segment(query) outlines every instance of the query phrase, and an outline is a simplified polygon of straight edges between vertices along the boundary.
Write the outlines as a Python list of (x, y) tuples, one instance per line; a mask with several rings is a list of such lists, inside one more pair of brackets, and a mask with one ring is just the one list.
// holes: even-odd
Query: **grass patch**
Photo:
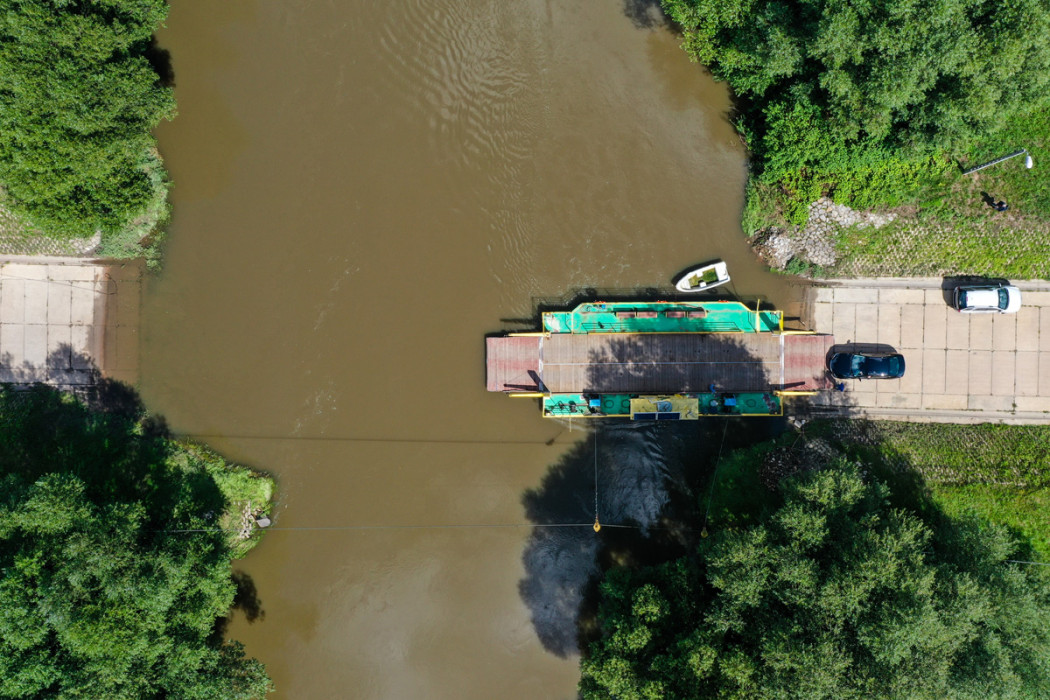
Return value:
[(264, 530), (254, 526), (255, 518), (270, 514), (275, 487), (274, 479), (243, 466), (230, 463), (216, 453), (202, 445), (183, 441), (173, 441), (169, 463), (189, 473), (203, 471), (208, 474), (220, 491), (225, 502), (224, 510), (215, 518), (216, 526), (228, 533), (228, 542), (235, 558), (241, 558), (257, 544)]
[(875, 466), (900, 495), (911, 479), (947, 516), (958, 517), (971, 513), (1009, 528), (1025, 541), (1043, 559), (1050, 561), (1050, 426), (972, 425), (927, 424), (879, 421), (820, 420), (807, 425), (807, 436), (827, 439), (848, 454)]
[(170, 205), (168, 198), (170, 183), (159, 154), (154, 147), (144, 156), (142, 167), (148, 174), (152, 189), (152, 196), (144, 211), (121, 230), (110, 234), (103, 234), (101, 242), (95, 253), (100, 257), (123, 259), (144, 257), (149, 269), (158, 269), (160, 264), (161, 246), (164, 238), (165, 228), (170, 218)]
[[(825, 171), (798, 171), (784, 175), (774, 182), (762, 182), (760, 176), (749, 181), (742, 223), (748, 235), (773, 227), (789, 231), (808, 222), (808, 205), (823, 195), (854, 209), (896, 214), (896, 220), (887, 226), (841, 229), (834, 240), (839, 262), (827, 270), (806, 271), (813, 276), (912, 276), (968, 274), (1024, 279), (1050, 278), (1050, 256), (1046, 256), (1046, 239), (1050, 234), (1050, 179), (1040, 174), (1043, 168), (1050, 168), (1050, 114), (1039, 111), (1010, 119), (1000, 132), (978, 143), (965, 144), (956, 151), (909, 159), (878, 152), (865, 153)], [(962, 171), (1022, 148), (1027, 148), (1035, 163), (1035, 169), (1025, 169), (1022, 155), (967, 176)], [(1009, 211), (1000, 213), (988, 205), (988, 200), (1008, 202)]]
[(1028, 542), (1041, 560), (1050, 561), (1050, 492), (1047, 488), (1031, 491), (1014, 488), (972, 484), (960, 486), (940, 485), (934, 484), (930, 489), (933, 500), (951, 517), (960, 517), (969, 514), (975, 514), (986, 520), (1004, 525)]

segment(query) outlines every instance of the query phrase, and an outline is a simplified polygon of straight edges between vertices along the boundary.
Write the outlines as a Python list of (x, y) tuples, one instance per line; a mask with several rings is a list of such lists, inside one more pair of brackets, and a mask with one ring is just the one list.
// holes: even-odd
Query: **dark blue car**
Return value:
[(901, 378), (905, 371), (905, 361), (902, 355), (894, 353), (834, 353), (829, 362), (829, 368), (834, 377), (842, 379), (889, 378)]

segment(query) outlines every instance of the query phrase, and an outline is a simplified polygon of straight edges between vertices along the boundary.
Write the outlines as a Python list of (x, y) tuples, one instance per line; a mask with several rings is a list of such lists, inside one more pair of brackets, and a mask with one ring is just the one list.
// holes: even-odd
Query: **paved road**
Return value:
[(138, 338), (142, 267), (137, 263), (98, 263), (79, 259), (0, 257), (0, 382), (11, 383), (44, 382), (61, 386), (90, 384), (100, 373), (133, 385), (138, 379)]
[(1050, 282), (1039, 281), (1016, 283), (1022, 290), (1022, 309), (1014, 315), (961, 314), (949, 307), (941, 279), (901, 279), (830, 280), (808, 291), (807, 315), (811, 329), (834, 334), (837, 345), (889, 346), (904, 354), (908, 369), (900, 380), (847, 381), (847, 390), (818, 396), (810, 403), (815, 409), (882, 418), (954, 422), (1050, 422)]

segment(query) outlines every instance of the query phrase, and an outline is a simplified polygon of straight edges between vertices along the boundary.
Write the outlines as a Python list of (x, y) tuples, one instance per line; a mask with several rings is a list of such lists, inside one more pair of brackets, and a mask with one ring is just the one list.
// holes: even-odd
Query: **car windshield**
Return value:
[(1001, 287), (998, 291), (998, 305), (1000, 309), (1006, 309), (1009, 304), (1009, 295), (1007, 289)]

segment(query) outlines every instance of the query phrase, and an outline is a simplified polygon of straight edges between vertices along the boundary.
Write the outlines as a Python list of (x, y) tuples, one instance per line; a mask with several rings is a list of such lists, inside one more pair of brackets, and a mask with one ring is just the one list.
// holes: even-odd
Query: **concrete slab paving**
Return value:
[(992, 352), (985, 350), (970, 350), (968, 354), (968, 393), (972, 396), (990, 396), (992, 384)]
[(923, 395), (942, 394), (945, 390), (945, 373), (946, 351), (941, 349), (924, 349), (922, 353), (923, 360), (922, 391)]
[(1039, 356), (1037, 352), (1017, 352), (1014, 354), (1015, 360), (1015, 378), (1014, 382), (1016, 395), (1030, 397), (1039, 395)]
[(816, 303), (830, 303), (834, 301), (834, 289), (829, 287), (816, 287), (812, 289), (813, 294), (810, 300)]
[(1040, 323), (1039, 340), (1039, 350), (1042, 352), (1050, 352), (1050, 306), (1046, 307), (1041, 307), (1039, 310)]
[(923, 347), (927, 349), (941, 349), (946, 348), (946, 315), (941, 305), (928, 305), (924, 306), (923, 329)]
[(72, 352), (71, 337), (71, 326), (67, 323), (46, 326), (47, 338), (47, 367), (54, 369), (70, 369)]
[(1015, 354), (1007, 351), (992, 351), (992, 395), (999, 396), (1013, 396), (1015, 392)]
[(1050, 412), (1050, 397), (1042, 396), (1038, 397), (1017, 397), (1016, 402), (1016, 410), (1021, 411), (1033, 411)]
[(96, 304), (103, 300), (93, 287), (81, 286), (77, 285), (71, 289), (70, 323), (74, 325), (91, 325), (94, 321), (96, 310)]
[(17, 323), (0, 323), (0, 370), (5, 366), (11, 366), (15, 364), (17, 357), (19, 361), (24, 357), (24, 325)]
[(860, 343), (874, 343), (878, 342), (878, 319), (879, 309), (876, 304), (858, 304), (856, 307), (856, 315), (855, 328), (853, 342)]
[(902, 379), (847, 383), (847, 391), (812, 397), (811, 406), (839, 413), (892, 419), (949, 422), (1002, 422), (1031, 423), (1050, 422), (1050, 281), (1018, 281), (1024, 305), (1016, 315), (958, 314), (947, 302), (941, 279), (895, 279), (833, 280), (826, 282), (834, 291), (829, 295), (826, 289), (817, 293), (820, 323), (809, 326), (818, 332), (833, 332), (837, 343), (875, 343), (894, 347), (906, 357), (907, 371)]
[(939, 288), (934, 289), (928, 289), (924, 290), (924, 299), (923, 304), (932, 307), (940, 305), (943, 305), (944, 296), (943, 291)]
[(7, 323), (24, 323), (25, 292), (25, 281), (21, 279), (3, 279), (0, 283), (0, 322)]
[(869, 290), (856, 288), (848, 288), (844, 287), (834, 289), (834, 303), (838, 304), (851, 303), (857, 304), (868, 303), (872, 301), (872, 296)]
[(993, 323), (993, 350), (998, 351), (1012, 351), (1016, 349), (1016, 316), (1012, 314), (1008, 315), (997, 315), (992, 315)]
[(920, 305), (924, 304), (925, 296), (923, 290), (892, 288), (878, 289), (878, 297), (880, 305), (896, 305), (915, 304)]
[(47, 332), (48, 328), (45, 324), (25, 324), (24, 329), (24, 345), (23, 366), (36, 367), (46, 367), (48, 352)]
[(920, 394), (922, 390), (922, 379), (924, 375), (923, 368), (923, 353), (920, 349), (909, 352), (904, 352), (906, 367), (905, 375), (900, 379), (900, 391), (903, 393), (909, 393)]
[(968, 407), (968, 396), (964, 394), (933, 394), (923, 396), (923, 407), (940, 410), (966, 410)]
[(878, 308), (878, 329), (877, 342), (881, 344), (886, 344), (895, 347), (900, 346), (901, 338), (901, 310), (899, 305), (886, 305)]
[[(1050, 353), (1043, 353), (1039, 353), (1038, 376), (1038, 392), (1040, 396), (1050, 396)], [(0, 331), (0, 341), (2, 341), (2, 331)]]
[(970, 323), (970, 349), (979, 350), (993, 350), (993, 320), (991, 316), (987, 315), (979, 315), (975, 314), (967, 317)]
[(835, 310), (833, 319), (832, 332), (838, 343), (848, 343), (853, 341), (855, 336), (856, 322), (856, 304), (852, 303), (835, 304)]
[(25, 280), (24, 315), (24, 323), (29, 324), (38, 324), (43, 325), (47, 324), (48, 300), (49, 285), (43, 280)]
[[(1027, 306), (1023, 306), (1016, 316), (1016, 348), (1020, 351), (1039, 351), (1040, 326), (1039, 309)], [(1046, 329), (1050, 334), (1050, 326)]]
[(72, 291), (70, 286), (58, 283), (48, 285), (47, 292), (47, 325), (52, 326), (68, 326), (71, 322), (71, 313)]
[(827, 329), (832, 327), (833, 321), (833, 306), (829, 303), (820, 302), (813, 305), (812, 320), (813, 328), (822, 328)]
[(1012, 410), (1014, 405), (1014, 397), (995, 396), (980, 395), (969, 397), (967, 408), (971, 410), (986, 411), (994, 411), (999, 412)]
[(106, 376), (133, 383), (137, 382), (139, 369), (138, 334), (142, 287), (143, 266), (137, 262), (110, 264), (73, 259), (22, 259), (0, 258), (0, 381), (18, 383), (42, 382), (62, 386), (80, 386)]
[(924, 333), (923, 329), (924, 315), (924, 307), (920, 305), (915, 305), (909, 304), (901, 307), (901, 347), (906, 348), (921, 348), (923, 344)]

